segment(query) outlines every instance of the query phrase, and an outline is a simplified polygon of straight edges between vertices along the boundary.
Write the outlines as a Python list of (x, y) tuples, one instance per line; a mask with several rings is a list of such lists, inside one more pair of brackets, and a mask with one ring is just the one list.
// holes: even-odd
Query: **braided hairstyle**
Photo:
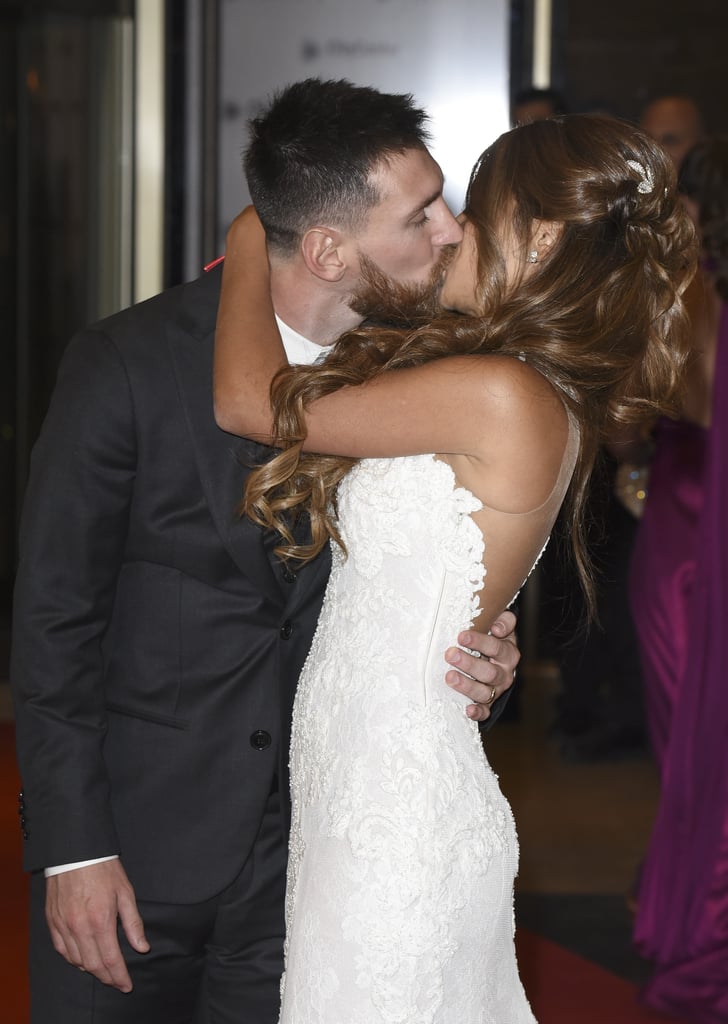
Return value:
[[(573, 549), (588, 599), (592, 596), (581, 517), (586, 488), (600, 442), (613, 422), (630, 422), (673, 409), (687, 352), (687, 321), (681, 297), (694, 271), (696, 247), (693, 227), (677, 195), (674, 168), (662, 149), (637, 128), (603, 115), (568, 115), (517, 127), (502, 136), (479, 158), (470, 180), (464, 212), (477, 231), (479, 316), (444, 313), (407, 329), (365, 325), (342, 336), (322, 367), (286, 367), (276, 376), (271, 389), (277, 444), (283, 451), (248, 477), (242, 511), (256, 522), (281, 533), (280, 556), (308, 561), (332, 538), (341, 543), (336, 527), (336, 486), (356, 459), (302, 452), (307, 404), (344, 386), (360, 384), (390, 369), (413, 366), (455, 354), (508, 354), (523, 358), (546, 376), (580, 424), (580, 450), (567, 501)], [(514, 240), (525, 267), (534, 219), (558, 222), (564, 226), (549, 253), (527, 278), (508, 283), (502, 249), (504, 233)], [(290, 528), (291, 516), (303, 512), (310, 517), (311, 542), (297, 545)]]

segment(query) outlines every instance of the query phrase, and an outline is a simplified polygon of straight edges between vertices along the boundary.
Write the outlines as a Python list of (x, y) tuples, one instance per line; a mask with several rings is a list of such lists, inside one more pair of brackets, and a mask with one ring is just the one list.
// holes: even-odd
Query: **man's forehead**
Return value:
[(432, 201), (440, 194), (445, 179), (440, 167), (427, 150), (412, 148), (399, 153), (394, 153), (381, 160), (371, 171), (370, 180), (379, 192), (381, 202), (386, 200), (407, 203), (415, 209)]

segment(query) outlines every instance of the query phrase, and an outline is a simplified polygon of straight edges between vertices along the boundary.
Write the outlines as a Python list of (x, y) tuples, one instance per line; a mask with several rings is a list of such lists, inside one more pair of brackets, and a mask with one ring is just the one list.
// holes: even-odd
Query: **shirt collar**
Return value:
[(276, 322), (280, 333), (287, 358), (290, 364), (311, 365), (326, 353), (327, 348), (313, 342), (297, 332), (280, 319), (276, 313)]

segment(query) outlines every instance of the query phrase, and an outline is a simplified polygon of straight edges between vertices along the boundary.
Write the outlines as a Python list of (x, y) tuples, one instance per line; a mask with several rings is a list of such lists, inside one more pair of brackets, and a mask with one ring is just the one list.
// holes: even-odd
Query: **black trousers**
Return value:
[(202, 904), (172, 905), (140, 901), (138, 905), (151, 951), (143, 956), (131, 949), (121, 933), (120, 941), (134, 987), (128, 995), (117, 991), (67, 963), (53, 948), (45, 919), (45, 880), (41, 872), (31, 880), (30, 948), (31, 1024), (250, 1024), (277, 1024), (279, 1009), (279, 982), (283, 967), (284, 907), (287, 842), (281, 827), (279, 793), (271, 793), (255, 846), (237, 878), (226, 890)]

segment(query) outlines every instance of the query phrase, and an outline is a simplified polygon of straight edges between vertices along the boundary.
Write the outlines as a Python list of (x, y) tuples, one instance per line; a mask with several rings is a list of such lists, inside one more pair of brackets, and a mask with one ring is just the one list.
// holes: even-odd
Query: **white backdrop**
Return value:
[(508, 125), (508, 0), (221, 0), (219, 143), (219, 242), (221, 249), (227, 224), (249, 199), (241, 168), (241, 156), (247, 140), (247, 120), (258, 112), (273, 91), (290, 82), (308, 77), (343, 78), (390, 92), (408, 92), (430, 113), (434, 155), (446, 176), (445, 196), (456, 213), (462, 204), (470, 171), (478, 156)]

